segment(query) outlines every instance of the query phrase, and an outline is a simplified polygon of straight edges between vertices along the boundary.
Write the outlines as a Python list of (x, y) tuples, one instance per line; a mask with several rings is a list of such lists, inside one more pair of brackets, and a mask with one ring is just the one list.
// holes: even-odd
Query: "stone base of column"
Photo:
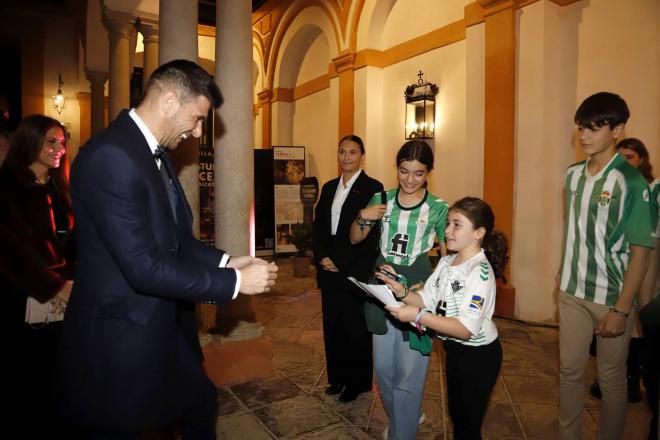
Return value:
[(498, 282), (497, 289), (495, 310), (495, 314), (499, 316), (514, 317), (515, 307), (515, 288), (509, 284), (505, 285), (500, 285)]
[(274, 372), (272, 365), (273, 351), (271, 338), (267, 336), (262, 336), (258, 338), (229, 342), (218, 342), (217, 339), (212, 343), (202, 348), (205, 359), (203, 366), (207, 374), (213, 383), (218, 386), (238, 383), (272, 376)]

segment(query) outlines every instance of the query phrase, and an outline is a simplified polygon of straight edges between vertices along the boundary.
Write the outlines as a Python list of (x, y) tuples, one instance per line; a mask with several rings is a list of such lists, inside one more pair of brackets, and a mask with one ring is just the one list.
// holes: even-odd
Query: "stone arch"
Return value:
[(355, 15), (354, 22), (352, 26), (351, 45), (355, 50), (359, 50), (368, 48), (380, 50), (384, 50), (383, 43), (383, 34), (388, 17), (397, 1), (398, 0), (361, 0), (362, 4), (359, 9), (360, 13)]
[(295, 86), (295, 79), (310, 46), (321, 34), (325, 37), (329, 50), (329, 60), (337, 56), (339, 52), (339, 36), (336, 19), (326, 5), (318, 1), (300, 2), (290, 9), (291, 13), (285, 16), (278, 26), (274, 39), (268, 63), (268, 82), (269, 88), (282, 87), (290, 88)]

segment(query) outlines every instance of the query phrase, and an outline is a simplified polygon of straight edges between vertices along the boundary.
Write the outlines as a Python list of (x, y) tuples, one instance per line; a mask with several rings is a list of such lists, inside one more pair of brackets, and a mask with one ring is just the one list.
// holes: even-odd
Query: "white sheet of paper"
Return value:
[(348, 279), (359, 287), (366, 292), (374, 296), (385, 305), (400, 307), (401, 303), (397, 302), (393, 294), (387, 285), (380, 285), (364, 283), (359, 281), (352, 277), (347, 277)]

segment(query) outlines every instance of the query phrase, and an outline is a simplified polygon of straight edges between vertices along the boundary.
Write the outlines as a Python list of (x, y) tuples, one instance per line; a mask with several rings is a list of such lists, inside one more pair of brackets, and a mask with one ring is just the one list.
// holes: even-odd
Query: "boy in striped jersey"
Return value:
[(561, 439), (579, 439), (581, 434), (581, 415), (584, 404), (585, 384), (585, 370), (588, 358), (588, 349), (593, 333), (597, 336), (598, 379), (602, 393), (599, 428), (599, 439), (622, 439), (627, 402), (626, 375), (626, 358), (634, 320), (627, 317), (634, 312), (633, 304), (647, 266), (652, 243), (648, 185), (640, 173), (616, 152), (616, 140), (622, 134), (629, 115), (625, 101), (616, 94), (601, 92), (587, 98), (578, 108), (575, 115), (581, 147), (590, 158), (567, 168), (565, 184), (565, 221), (563, 255), (558, 277), (560, 290), (559, 310), (560, 382), (559, 426)]

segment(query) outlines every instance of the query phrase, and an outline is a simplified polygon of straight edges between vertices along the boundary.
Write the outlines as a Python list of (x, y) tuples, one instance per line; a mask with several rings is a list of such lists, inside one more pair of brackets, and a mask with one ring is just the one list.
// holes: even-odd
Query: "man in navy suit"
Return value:
[(202, 354), (198, 338), (194, 303), (226, 304), (240, 293), (255, 294), (267, 291), (275, 282), (277, 266), (251, 257), (231, 257), (221, 250), (206, 246), (192, 236), (192, 212), (166, 153), (190, 136), (198, 138), (211, 105), (216, 108), (222, 104), (222, 96), (212, 77), (194, 62), (175, 60), (161, 66), (151, 75), (143, 101), (136, 109), (122, 111), (108, 128), (94, 136), (81, 151), (72, 168), (71, 187), (77, 234), (79, 264), (64, 324), (61, 348), (62, 409), (70, 421), (91, 431), (93, 438), (139, 438), (142, 432), (180, 423), (182, 439), (215, 439), (216, 389), (202, 369)]

